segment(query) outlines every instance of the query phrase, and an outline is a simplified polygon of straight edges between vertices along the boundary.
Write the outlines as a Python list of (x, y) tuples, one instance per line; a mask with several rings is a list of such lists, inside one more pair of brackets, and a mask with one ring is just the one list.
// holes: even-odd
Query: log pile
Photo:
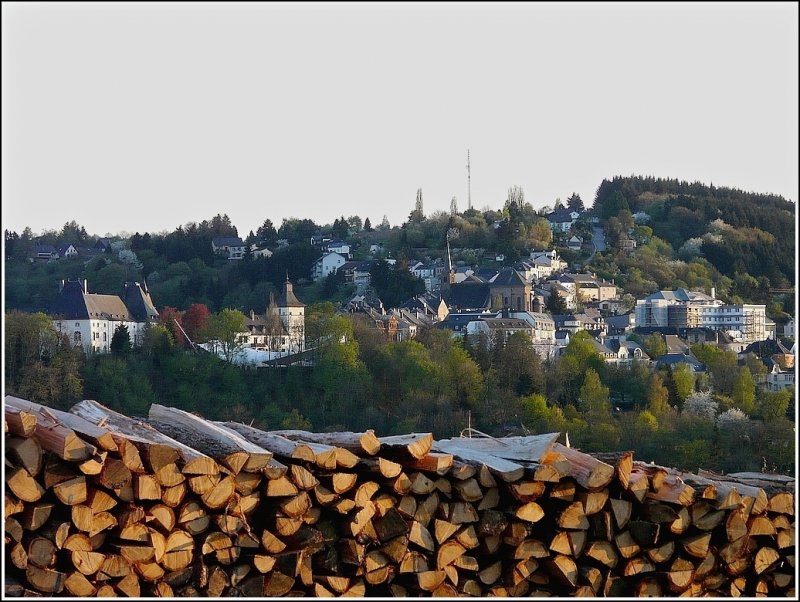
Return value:
[(794, 481), (772, 475), (700, 475), (635, 461), (630, 453), (590, 455), (557, 443), (558, 433), (528, 437), (435, 439), (427, 433), (378, 438), (373, 432), (316, 434), (303, 431), (262, 431), (242, 424), (211, 422), (183, 411), (153, 404), (147, 419), (123, 416), (93, 401), (83, 401), (64, 413), (8, 395), (5, 399), (5, 595), (274, 597), (287, 595), (328, 597), (401, 596), (795, 596)]

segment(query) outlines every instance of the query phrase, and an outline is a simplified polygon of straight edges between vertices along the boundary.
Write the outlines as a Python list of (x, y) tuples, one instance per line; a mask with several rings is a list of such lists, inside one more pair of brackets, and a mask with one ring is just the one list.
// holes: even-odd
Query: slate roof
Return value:
[(146, 289), (141, 287), (138, 283), (129, 282), (124, 285), (123, 296), (89, 293), (84, 291), (84, 280), (66, 282), (51, 308), (50, 314), (66, 320), (107, 319), (137, 322), (144, 322), (156, 319), (158, 314)]
[(555, 223), (561, 223), (572, 222), (573, 220), (572, 216), (570, 215), (573, 211), (568, 208), (564, 208), (552, 212), (548, 214), (547, 218), (550, 222)]
[(469, 322), (480, 320), (487, 315), (486, 314), (478, 313), (449, 313), (446, 318), (437, 324), (437, 328), (447, 329), (455, 331), (462, 331)]
[(666, 366), (673, 367), (680, 363), (687, 363), (696, 372), (705, 370), (705, 366), (693, 356), (679, 353), (672, 354), (668, 354), (660, 356), (656, 360), (656, 367)]
[(496, 329), (523, 329), (530, 330), (532, 327), (529, 323), (522, 319), (510, 318), (482, 318), (482, 321), (486, 323), (489, 329), (495, 330)]
[(624, 330), (633, 327), (633, 321), (630, 317), (634, 314), (628, 314), (609, 316), (604, 319), (610, 330)]
[(148, 290), (146, 284), (142, 285), (136, 282), (126, 282), (123, 287), (123, 292), (122, 299), (131, 314), (136, 322), (144, 322), (157, 319), (159, 315), (153, 303)]
[(480, 268), (473, 272), (472, 276), (485, 282), (488, 282), (498, 274), (498, 270), (493, 268)]
[(527, 280), (515, 270), (510, 268), (505, 268), (500, 271), (496, 278), (491, 282), (492, 286), (524, 286), (528, 285)]
[(33, 250), (34, 248), (34, 253), (39, 254), (47, 254), (51, 255), (57, 253), (56, 248), (52, 245), (46, 244), (44, 245), (34, 245)]
[(237, 237), (217, 237), (212, 239), (212, 244), (217, 247), (238, 247), (245, 246), (244, 242), (241, 238)]
[(700, 292), (690, 291), (684, 288), (679, 288), (673, 291), (665, 290), (658, 291), (646, 297), (646, 300), (653, 300), (662, 299), (670, 301), (681, 301), (683, 302), (696, 300), (699, 301), (713, 301), (714, 299), (710, 296)]
[(769, 356), (779, 354), (793, 355), (792, 349), (788, 349), (778, 340), (765, 340), (752, 343), (745, 348), (742, 352), (744, 354), (753, 353), (759, 357)]
[(297, 299), (293, 292), (293, 287), (290, 281), (287, 279), (284, 283), (284, 287), (277, 299), (275, 304), (279, 307), (304, 307), (306, 306)]
[(475, 282), (468, 279), (461, 283), (450, 285), (449, 290), (443, 294), (443, 296), (449, 308), (456, 308), (460, 310), (478, 310), (487, 309), (491, 306), (491, 302), (489, 285), (484, 282)]

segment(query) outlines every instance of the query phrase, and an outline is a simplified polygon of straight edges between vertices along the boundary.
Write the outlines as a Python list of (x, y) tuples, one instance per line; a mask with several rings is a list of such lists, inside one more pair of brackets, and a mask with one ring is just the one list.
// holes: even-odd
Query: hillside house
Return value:
[(339, 240), (334, 240), (323, 244), (323, 251), (337, 253), (348, 259), (351, 259), (351, 247), (347, 242)]
[(561, 208), (548, 214), (547, 218), (553, 230), (563, 232), (565, 233), (570, 231), (574, 224), (580, 216), (579, 212), (565, 208)]
[(246, 249), (246, 244), (240, 237), (216, 237), (212, 239), (212, 252), (216, 255), (225, 257), (229, 260), (240, 260), (244, 257)]
[(250, 251), (252, 255), (253, 259), (264, 258), (269, 258), (274, 254), (267, 246), (262, 243), (254, 243), (250, 245)]
[(31, 260), (48, 261), (58, 259), (59, 255), (57, 250), (53, 245), (45, 244), (38, 244), (33, 246)]
[(86, 353), (109, 353), (112, 337), (120, 325), (126, 325), (133, 346), (140, 346), (145, 330), (149, 325), (158, 322), (158, 315), (145, 283), (131, 282), (124, 282), (122, 296), (89, 293), (87, 280), (62, 281), (59, 293), (50, 311), (55, 329), (60, 333), (67, 335), (74, 346), (83, 348)]
[(57, 249), (57, 253), (60, 258), (73, 258), (78, 256), (78, 250), (71, 244), (64, 244)]
[(338, 269), (344, 265), (347, 261), (346, 257), (337, 253), (330, 252), (325, 254), (316, 261), (314, 263), (311, 268), (311, 277), (313, 281), (318, 282), (322, 280), (332, 273), (336, 273)]

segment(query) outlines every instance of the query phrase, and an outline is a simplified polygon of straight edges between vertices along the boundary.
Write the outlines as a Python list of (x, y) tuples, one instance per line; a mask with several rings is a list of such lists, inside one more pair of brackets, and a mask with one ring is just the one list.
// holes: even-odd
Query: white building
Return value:
[(118, 327), (122, 325), (126, 326), (132, 345), (137, 346), (141, 344), (144, 331), (149, 325), (158, 321), (158, 313), (155, 308), (146, 285), (135, 282), (125, 282), (122, 296), (89, 293), (87, 280), (76, 281), (62, 281), (60, 293), (50, 311), (56, 331), (66, 334), (74, 346), (82, 347), (86, 353), (94, 352), (101, 353), (109, 352), (112, 338)]
[(767, 339), (765, 306), (752, 304), (728, 305), (715, 298), (714, 291), (709, 295), (680, 288), (674, 291), (659, 291), (636, 303), (636, 327), (651, 328), (655, 327), (684, 328), (706, 328), (725, 332), (735, 341), (745, 343), (760, 341)]
[(318, 282), (322, 280), (331, 274), (336, 272), (339, 268), (347, 262), (347, 258), (338, 253), (330, 252), (324, 255), (320, 258), (312, 265), (311, 276), (313, 281)]
[(214, 254), (225, 256), (230, 260), (240, 260), (244, 257), (246, 249), (246, 245), (242, 239), (238, 237), (218, 237), (212, 239), (212, 250)]

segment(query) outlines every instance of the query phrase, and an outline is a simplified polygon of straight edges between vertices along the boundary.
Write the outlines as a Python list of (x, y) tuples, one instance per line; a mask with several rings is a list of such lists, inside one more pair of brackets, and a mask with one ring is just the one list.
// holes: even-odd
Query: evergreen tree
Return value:
[(364, 222), (364, 223), (363, 227), (364, 231), (369, 232), (373, 231), (373, 229), (369, 218), (367, 217)]
[(582, 212), (584, 209), (584, 204), (581, 198), (577, 193), (573, 193), (567, 200), (567, 206), (571, 211)]
[(128, 328), (125, 324), (121, 324), (116, 329), (112, 337), (110, 345), (110, 349), (113, 354), (117, 356), (122, 356), (126, 355), (130, 352), (132, 347), (130, 338)]

